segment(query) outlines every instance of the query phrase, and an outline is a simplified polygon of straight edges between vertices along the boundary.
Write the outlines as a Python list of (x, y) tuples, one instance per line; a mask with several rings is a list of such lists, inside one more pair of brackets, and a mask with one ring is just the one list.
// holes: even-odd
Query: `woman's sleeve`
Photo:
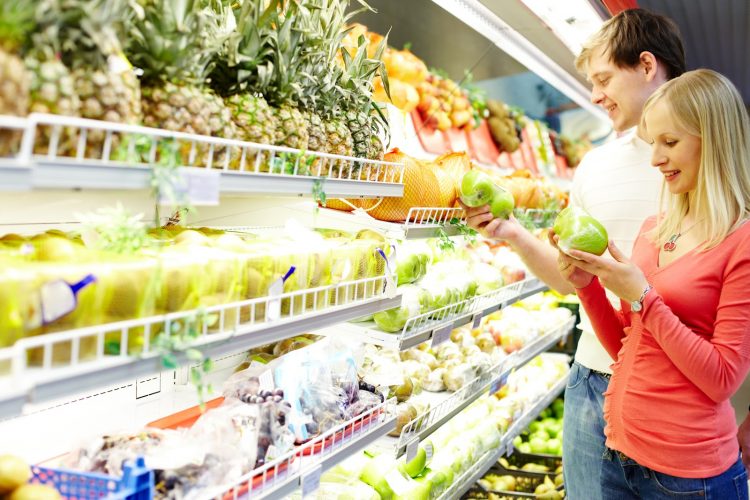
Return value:
[(666, 304), (658, 293), (647, 293), (642, 313), (642, 322), (681, 372), (715, 402), (721, 402), (732, 396), (742, 383), (750, 368), (750, 244), (738, 246), (725, 269), (713, 334), (709, 339), (699, 335), (682, 323)]
[(578, 295), (585, 310), (588, 315), (594, 330), (597, 336), (611, 357), (616, 360), (621, 347), (624, 334), (624, 321), (622, 313), (613, 307), (597, 277), (594, 277), (591, 283), (586, 287), (577, 290)]

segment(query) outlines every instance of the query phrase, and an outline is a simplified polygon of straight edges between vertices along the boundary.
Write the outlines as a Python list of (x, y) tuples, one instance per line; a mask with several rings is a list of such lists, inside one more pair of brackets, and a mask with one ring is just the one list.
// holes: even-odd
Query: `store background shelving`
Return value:
[(539, 414), (543, 410), (552, 403), (557, 396), (563, 392), (567, 384), (568, 376), (566, 375), (557, 382), (551, 389), (520, 417), (515, 421), (503, 435), (501, 444), (495, 449), (488, 451), (476, 461), (474, 465), (454, 480), (452, 484), (439, 498), (443, 500), (450, 500), (459, 498), (475, 484), (498, 459), (512, 450), (513, 441)]

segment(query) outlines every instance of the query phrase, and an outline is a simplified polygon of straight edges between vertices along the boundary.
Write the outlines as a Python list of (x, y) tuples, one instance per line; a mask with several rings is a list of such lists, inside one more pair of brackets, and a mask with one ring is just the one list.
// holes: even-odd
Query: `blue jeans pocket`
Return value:
[(658, 489), (667, 495), (672, 496), (686, 498), (692, 497), (699, 498), (705, 497), (705, 484), (703, 479), (687, 478), (682, 478), (661, 473), (653, 470), (649, 470), (651, 478)]
[(571, 367), (568, 381), (565, 389), (574, 389), (582, 383), (586, 378), (588, 371), (586, 368), (582, 367), (575, 362)]
[(733, 479), (734, 484), (737, 491), (737, 499), (748, 499), (748, 476), (747, 471), (743, 469), (742, 472)]

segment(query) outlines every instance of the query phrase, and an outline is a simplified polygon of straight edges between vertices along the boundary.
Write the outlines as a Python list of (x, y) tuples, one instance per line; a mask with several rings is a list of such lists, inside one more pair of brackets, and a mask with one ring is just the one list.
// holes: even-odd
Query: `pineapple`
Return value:
[(326, 141), (327, 139), (325, 126), (319, 114), (313, 111), (302, 112), (305, 120), (308, 134), (308, 149), (312, 151), (326, 151)]
[[(33, 28), (34, 24), (33, 20), (34, 10), (33, 4), (27, 0), (3, 0), (0, 6), (0, 115), (26, 116), (29, 109), (30, 74), (25, 70), (23, 60), (19, 54), (28, 34)], [(0, 129), (0, 156), (6, 156), (17, 148), (20, 140), (20, 132)]]
[(265, 99), (262, 95), (255, 95), (250, 93), (234, 94), (226, 99), (227, 105), (231, 111), (234, 121), (237, 127), (240, 138), (247, 141), (262, 144), (270, 144), (274, 143), (276, 128), (276, 119), (272, 112), (270, 107)]
[[(249, 142), (261, 144), (275, 144), (277, 129), (277, 119), (262, 92), (266, 88), (270, 76), (268, 72), (260, 73), (257, 67), (270, 61), (271, 45), (270, 39), (273, 29), (264, 13), (264, 7), (259, 0), (246, 0), (234, 11), (228, 12), (236, 21), (236, 26), (230, 36), (223, 41), (220, 51), (216, 54), (211, 75), (211, 85), (223, 97), (237, 128), (238, 138)], [(246, 169), (254, 169), (252, 163), (256, 156), (250, 149), (246, 154)], [(277, 8), (274, 1), (266, 9)], [(239, 169), (239, 163), (235, 162), (230, 167)], [(267, 169), (268, 165), (263, 164), (262, 168)]]
[(275, 135), (275, 144), (301, 150), (307, 150), (309, 146), (309, 137), (308, 126), (303, 113), (292, 104), (285, 103), (271, 108), (277, 121)]
[[(139, 82), (133, 69), (122, 53), (121, 40), (126, 24), (134, 12), (128, 0), (42, 0), (37, 10), (37, 21), (41, 33), (35, 44), (41, 47), (59, 47), (62, 63), (70, 69), (74, 88), (80, 100), (80, 115), (85, 118), (128, 124), (140, 123), (141, 111)], [(101, 155), (105, 133), (100, 131), (89, 131), (87, 138), (87, 158)], [(113, 138), (113, 146), (117, 144), (119, 138)]]
[[(143, 123), (148, 126), (195, 134), (233, 139), (237, 134), (230, 110), (222, 99), (206, 86), (206, 78), (210, 69), (209, 65), (223, 42), (220, 21), (216, 13), (207, 9), (201, 9), (194, 0), (178, 2), (171, 0), (149, 0), (144, 7), (144, 17), (132, 22), (132, 36), (127, 47), (128, 56), (142, 71), (142, 93)], [(184, 162), (203, 167), (208, 160), (209, 147), (204, 143), (198, 145), (196, 159), (184, 158)], [(215, 148), (212, 163), (213, 168), (223, 168), (228, 152), (227, 147)], [(188, 156), (192, 144), (187, 143), (183, 145), (183, 155)]]

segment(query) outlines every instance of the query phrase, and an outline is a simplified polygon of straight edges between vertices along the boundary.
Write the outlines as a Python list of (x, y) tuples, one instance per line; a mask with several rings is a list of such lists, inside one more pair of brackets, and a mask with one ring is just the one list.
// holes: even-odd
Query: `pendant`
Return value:
[(663, 246), (663, 250), (666, 252), (671, 252), (675, 250), (676, 248), (676, 240), (682, 235), (680, 234), (675, 234), (677, 235), (672, 235), (668, 240)]

